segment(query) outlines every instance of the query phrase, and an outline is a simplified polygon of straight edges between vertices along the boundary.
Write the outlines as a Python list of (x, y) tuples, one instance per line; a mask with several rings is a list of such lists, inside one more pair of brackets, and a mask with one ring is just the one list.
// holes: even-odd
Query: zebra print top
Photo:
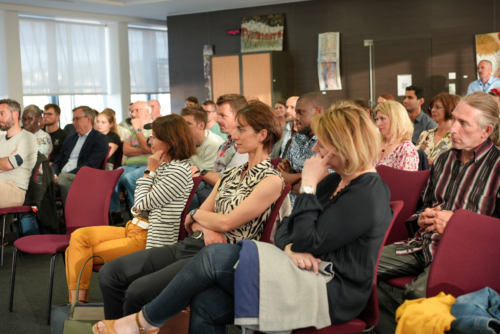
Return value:
[[(269, 159), (263, 161), (246, 172), (242, 180), (241, 175), (247, 168), (248, 162), (240, 166), (227, 169), (222, 175), (220, 184), (216, 198), (214, 212), (222, 214), (228, 214), (233, 210), (249, 196), (257, 184), (265, 178), (273, 175), (277, 175), (281, 177), (280, 173), (274, 169)], [(259, 216), (234, 230), (223, 233), (229, 243), (234, 244), (242, 240), (251, 240), (249, 239), (259, 240), (263, 232), (266, 223), (274, 206), (274, 204), (268, 208)]]
[(134, 207), (138, 210), (149, 210), (149, 225), (146, 248), (159, 247), (176, 243), (178, 239), (180, 226), (181, 216), (193, 186), (192, 175), (187, 160), (174, 160), (166, 164), (164, 161), (157, 170), (154, 178), (148, 177), (142, 177), (137, 180), (135, 194), (135, 203)]

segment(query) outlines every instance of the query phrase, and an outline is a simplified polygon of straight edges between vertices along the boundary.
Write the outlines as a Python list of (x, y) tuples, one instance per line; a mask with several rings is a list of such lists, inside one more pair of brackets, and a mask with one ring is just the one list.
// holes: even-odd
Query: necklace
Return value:
[(348, 184), (347, 184), (340, 188), (340, 182), (339, 185), (337, 188), (330, 197), (330, 200), (337, 195), (344, 189), (346, 188)]
[[(393, 143), (389, 144), (387, 144), (386, 147), (387, 148), (395, 144)], [(386, 152), (385, 151), (385, 148), (381, 150), (382, 153)]]

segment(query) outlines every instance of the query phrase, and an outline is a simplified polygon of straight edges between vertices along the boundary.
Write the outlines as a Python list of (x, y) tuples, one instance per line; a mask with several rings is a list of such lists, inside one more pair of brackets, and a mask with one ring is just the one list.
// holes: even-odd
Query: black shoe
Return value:
[(121, 212), (112, 212), (111, 215), (112, 225), (115, 226), (123, 226), (124, 222), (123, 216), (122, 216)]

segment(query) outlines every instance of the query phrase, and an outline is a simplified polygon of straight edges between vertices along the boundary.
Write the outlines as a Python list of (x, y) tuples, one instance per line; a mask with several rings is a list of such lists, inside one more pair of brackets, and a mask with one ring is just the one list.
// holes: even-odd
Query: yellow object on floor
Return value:
[(407, 300), (396, 310), (396, 321), (398, 322), (396, 334), (432, 334), (443, 333), (451, 329), (451, 322), (457, 319), (451, 315), (451, 306), (457, 301), (452, 295), (446, 295), (442, 292), (435, 297), (429, 298), (422, 298), (414, 300)]

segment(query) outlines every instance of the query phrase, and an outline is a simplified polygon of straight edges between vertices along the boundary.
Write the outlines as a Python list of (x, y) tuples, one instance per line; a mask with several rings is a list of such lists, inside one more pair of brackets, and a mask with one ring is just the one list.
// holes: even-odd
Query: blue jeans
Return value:
[(226, 333), (226, 325), (234, 323), (234, 266), (238, 260), (241, 246), (229, 244), (212, 244), (204, 248), (185, 266), (162, 292), (151, 302), (143, 307), (142, 311), (145, 318), (152, 326), (162, 327), (167, 321), (190, 305), (191, 312), (190, 316), (189, 333)]
[(147, 166), (139, 165), (127, 165), (118, 168), (120, 169), (124, 169), (124, 172), (121, 176), (118, 182), (111, 199), (110, 208), (110, 212), (115, 212), (120, 211), (120, 188), (125, 188), (128, 194), (130, 207), (134, 206), (134, 197), (137, 179), (143, 176), (145, 169), (146, 171)]

